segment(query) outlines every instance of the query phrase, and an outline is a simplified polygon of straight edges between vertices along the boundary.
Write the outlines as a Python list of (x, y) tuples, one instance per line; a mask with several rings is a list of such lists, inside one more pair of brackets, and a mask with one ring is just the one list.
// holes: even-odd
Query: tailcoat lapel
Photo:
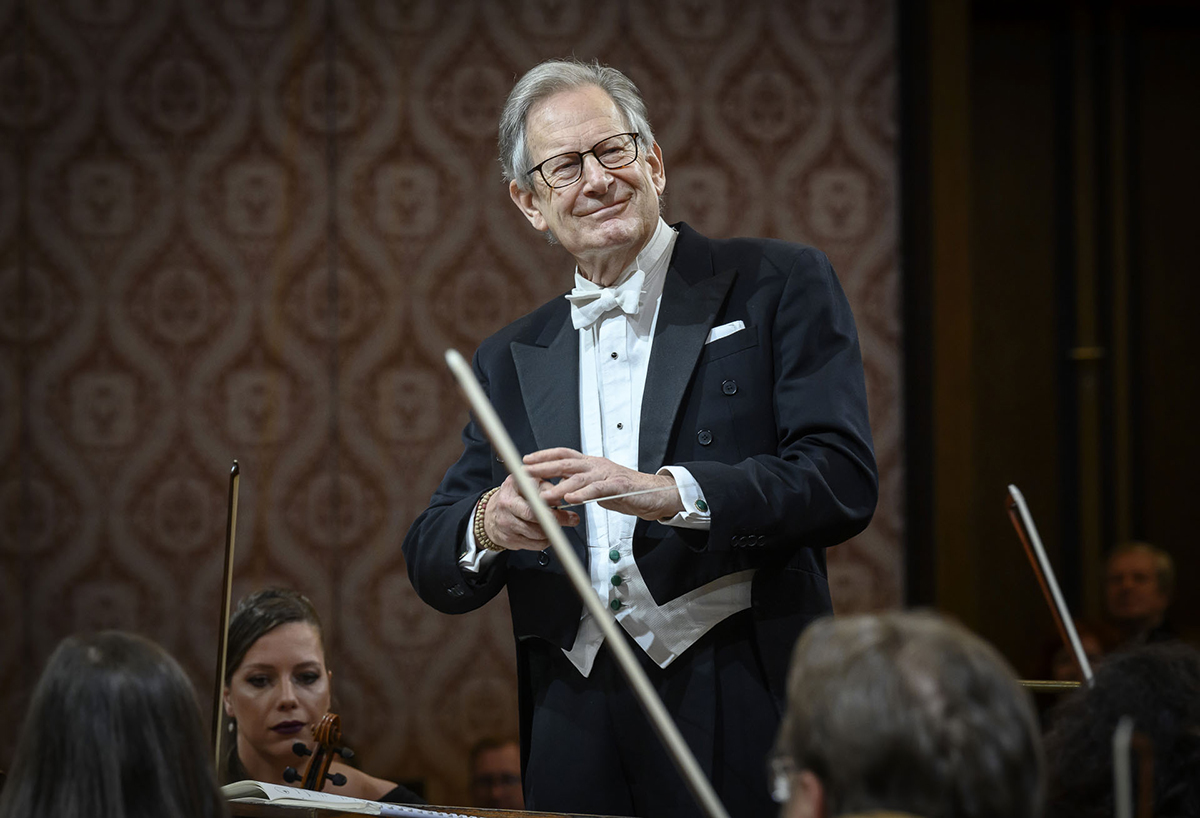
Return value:
[(510, 346), (526, 411), (537, 449), (564, 446), (579, 449), (581, 445), (579, 398), (579, 347), (578, 334), (571, 324), (568, 303), (563, 299), (561, 321), (557, 314), (549, 321), (532, 345), (513, 340)]
[(664, 465), (668, 445), (683, 398), (706, 340), (736, 275), (736, 270), (730, 269), (715, 273), (708, 241), (681, 222), (680, 234), (665, 280), (643, 395), (639, 439), (639, 471), (653, 473)]
[[(569, 303), (563, 298), (561, 312), (556, 311), (533, 344), (512, 341), (510, 348), (519, 381), (521, 394), (534, 440), (535, 450), (564, 446), (577, 450), (582, 448), (581, 438), (579, 396), (579, 339), (570, 319)], [(581, 515), (579, 525), (564, 530), (581, 560), (587, 563), (585, 515)]]

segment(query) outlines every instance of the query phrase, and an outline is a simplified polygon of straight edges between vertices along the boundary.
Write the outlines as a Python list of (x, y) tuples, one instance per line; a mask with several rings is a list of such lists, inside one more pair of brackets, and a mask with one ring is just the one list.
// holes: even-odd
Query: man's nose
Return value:
[(584, 183), (588, 188), (601, 193), (607, 190), (611, 179), (610, 171), (592, 154), (587, 154), (582, 159), (582, 175), (584, 179)]

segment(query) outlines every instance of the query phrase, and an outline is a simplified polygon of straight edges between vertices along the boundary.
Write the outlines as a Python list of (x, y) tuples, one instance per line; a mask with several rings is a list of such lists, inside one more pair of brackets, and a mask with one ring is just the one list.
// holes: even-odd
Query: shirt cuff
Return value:
[(674, 479), (685, 510), (668, 519), (659, 520), (663, 524), (677, 527), (701, 530), (709, 530), (711, 526), (711, 513), (700, 486), (688, 469), (678, 466), (664, 466), (656, 474), (670, 474)]
[[(459, 569), (466, 573), (475, 574), (481, 574), (499, 557), (500, 553), (479, 547), (473, 535), (473, 525), (467, 524), (463, 543), (463, 550), (458, 559)], [(478, 503), (473, 508), (470, 520), (474, 521), (478, 508)]]

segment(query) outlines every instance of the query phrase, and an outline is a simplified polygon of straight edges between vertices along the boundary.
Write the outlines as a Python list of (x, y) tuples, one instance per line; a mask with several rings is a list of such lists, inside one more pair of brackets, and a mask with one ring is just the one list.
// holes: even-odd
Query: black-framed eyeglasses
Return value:
[(617, 169), (631, 165), (637, 160), (639, 134), (635, 132), (614, 135), (606, 138), (595, 144), (590, 150), (569, 152), (550, 157), (527, 171), (527, 176), (538, 172), (548, 186), (555, 189), (566, 187), (575, 183), (582, 177), (585, 156), (592, 154), (602, 166), (608, 169)]

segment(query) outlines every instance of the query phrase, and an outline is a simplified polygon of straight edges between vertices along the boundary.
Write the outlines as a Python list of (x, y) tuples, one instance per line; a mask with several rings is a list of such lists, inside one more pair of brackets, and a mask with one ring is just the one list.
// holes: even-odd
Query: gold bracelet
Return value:
[(507, 550), (490, 539), (485, 530), (485, 513), (487, 505), (493, 495), (498, 492), (500, 487), (495, 487), (484, 493), (477, 504), (473, 524), (473, 533), (477, 545), (489, 551), (500, 552)]

